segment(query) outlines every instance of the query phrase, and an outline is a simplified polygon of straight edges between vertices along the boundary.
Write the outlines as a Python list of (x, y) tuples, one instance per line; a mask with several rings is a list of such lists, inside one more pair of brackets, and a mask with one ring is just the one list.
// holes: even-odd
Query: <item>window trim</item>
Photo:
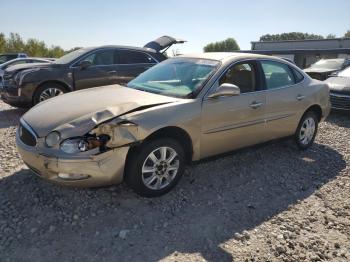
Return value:
[(145, 52), (140, 51), (136, 50), (128, 49), (116, 49), (116, 51), (120, 50), (127, 51), (135, 52), (144, 54), (149, 57), (156, 62), (152, 63), (135, 63), (123, 64), (119, 63), (115, 65), (154, 65), (160, 62), (157, 60), (152, 56)]
[[(304, 82), (306, 78), (304, 74), (301, 73), (303, 77), (302, 81), (295, 83), (291, 85), (284, 86), (272, 89), (267, 89), (266, 82), (266, 78), (263, 76), (265, 84), (265, 90), (261, 90), (264, 91), (271, 91), (283, 89), (293, 87), (300, 84)], [(256, 60), (260, 62), (259, 63), (262, 69), (261, 61), (270, 61), (286, 65), (287, 66), (290, 68), (294, 78), (295, 80), (295, 76), (294, 73), (292, 69), (298, 70), (296, 68), (282, 61), (279, 61), (271, 59), (264, 58), (260, 58)]]
[(111, 51), (115, 52), (119, 50), (126, 50), (140, 52), (145, 54), (151, 57), (157, 63), (143, 63), (125, 64), (116, 64), (116, 63), (108, 65), (92, 65), (92, 67), (104, 67), (109, 66), (128, 65), (154, 65), (159, 63), (159, 61), (150, 54), (147, 53), (147, 52), (136, 50), (129, 48), (99, 48), (85, 54), (74, 62), (72, 64), (69, 68), (74, 69), (79, 68), (79, 63), (85, 59), (87, 57), (97, 52), (102, 51), (113, 50)]
[[(229, 65), (225, 67), (223, 71), (214, 81), (212, 85), (211, 85), (203, 96), (203, 101), (210, 100), (212, 99), (208, 98), (208, 96), (213, 92), (214, 86), (218, 85), (218, 82), (221, 77), (225, 74), (228, 69), (236, 64), (243, 62), (256, 62), (258, 66), (258, 71), (259, 77), (258, 81), (260, 81), (262, 88), (262, 90), (258, 90), (253, 92), (243, 93), (239, 94), (242, 95), (256, 94), (258, 93), (267, 92), (288, 88), (293, 87), (302, 84), (305, 80), (306, 82), (307, 77), (305, 77), (305, 73), (302, 72), (294, 66), (292, 66), (289, 64), (282, 61), (266, 58), (245, 58), (243, 59), (239, 59), (235, 61), (230, 63)], [(280, 63), (299, 71), (303, 76), (303, 80), (299, 82), (292, 85), (277, 88), (273, 89), (268, 89), (266, 88), (265, 77), (263, 74), (263, 70), (262, 68), (261, 61), (270, 61)], [(228, 98), (226, 97), (221, 97), (223, 98), (219, 98), (219, 99)]]
[[(214, 87), (219, 85), (219, 81), (227, 71), (229, 69), (234, 66), (245, 62), (250, 63), (255, 63), (256, 67), (256, 85), (261, 83), (262, 90), (258, 90), (253, 92), (242, 93), (239, 95), (245, 95), (252, 94), (264, 91), (265, 85), (262, 81), (262, 77), (261, 66), (258, 60), (259, 59), (250, 58), (248, 59), (240, 59), (233, 62), (232, 62), (225, 67), (222, 73), (215, 79), (213, 83), (203, 96), (203, 100), (210, 100), (212, 99), (207, 97), (211, 94), (212, 94)], [(221, 99), (226, 97), (221, 97), (223, 98), (218, 98)]]

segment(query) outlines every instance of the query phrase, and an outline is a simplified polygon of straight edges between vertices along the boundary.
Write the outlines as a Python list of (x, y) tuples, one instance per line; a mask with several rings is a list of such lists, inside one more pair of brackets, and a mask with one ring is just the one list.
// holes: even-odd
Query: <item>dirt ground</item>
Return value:
[(326, 122), (321, 123), (315, 145), (305, 153), (297, 150), (292, 141), (287, 140), (247, 149), (193, 164), (187, 168), (185, 176), (174, 190), (163, 197), (150, 199), (139, 197), (123, 185), (94, 189), (75, 189), (56, 186), (39, 179), (24, 166), (16, 150), (14, 139), (17, 122), (24, 111), (9, 107), (0, 101), (0, 261), (162, 261), (350, 261), (350, 114), (332, 113)]

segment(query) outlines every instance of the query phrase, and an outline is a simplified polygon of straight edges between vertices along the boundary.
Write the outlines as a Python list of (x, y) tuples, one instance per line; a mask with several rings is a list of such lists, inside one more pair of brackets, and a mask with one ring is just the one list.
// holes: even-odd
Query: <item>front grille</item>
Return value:
[(332, 107), (333, 108), (343, 109), (346, 110), (350, 110), (350, 95), (346, 95), (334, 93), (331, 92), (330, 95), (330, 99)]
[(27, 145), (30, 146), (36, 146), (37, 141), (36, 138), (35, 134), (31, 129), (30, 131), (30, 127), (25, 124), (24, 124), (21, 122), (19, 126), (19, 136), (22, 142)]

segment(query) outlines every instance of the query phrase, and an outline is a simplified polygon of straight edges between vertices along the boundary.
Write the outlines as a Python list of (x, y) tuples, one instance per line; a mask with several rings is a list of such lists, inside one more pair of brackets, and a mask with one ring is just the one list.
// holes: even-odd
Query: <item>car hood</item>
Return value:
[(303, 72), (310, 73), (329, 73), (333, 72), (338, 71), (337, 69), (325, 68), (322, 69), (318, 68), (308, 68), (303, 70), (305, 71)]
[(57, 130), (62, 134), (62, 138), (66, 138), (72, 136), (83, 135), (99, 124), (116, 117), (132, 112), (149, 108), (158, 105), (174, 102), (180, 99), (145, 92), (112, 84), (111, 86), (98, 87), (70, 93), (50, 99), (39, 104), (27, 112), (22, 118), (26, 122), (30, 125), (39, 137), (44, 137), (53, 130)]
[(15, 65), (8, 67), (5, 71), (5, 72), (10, 74), (15, 72), (24, 70), (28, 69), (43, 68), (51, 68), (61, 66), (57, 64), (54, 64), (49, 62), (47, 63), (35, 63), (23, 64)]
[(181, 43), (187, 42), (185, 40), (179, 39), (174, 38), (170, 36), (162, 36), (155, 40), (148, 43), (143, 47), (148, 48), (150, 48), (158, 52), (170, 47), (171, 45)]
[(350, 78), (346, 77), (331, 77), (324, 81), (329, 85), (330, 90), (335, 91), (343, 92), (345, 93), (349, 93), (350, 95)]

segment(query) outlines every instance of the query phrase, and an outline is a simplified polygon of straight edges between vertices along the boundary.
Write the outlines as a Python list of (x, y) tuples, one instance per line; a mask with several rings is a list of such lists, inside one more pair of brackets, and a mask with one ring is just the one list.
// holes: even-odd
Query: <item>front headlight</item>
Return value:
[(81, 137), (77, 138), (67, 139), (61, 143), (60, 148), (63, 152), (70, 154), (73, 154), (83, 152), (94, 149), (100, 147), (98, 148), (104, 147), (110, 137), (103, 135), (102, 136), (96, 137)]
[(60, 133), (56, 131), (54, 131), (50, 133), (46, 136), (45, 141), (45, 142), (48, 147), (52, 147), (56, 145), (60, 140)]

